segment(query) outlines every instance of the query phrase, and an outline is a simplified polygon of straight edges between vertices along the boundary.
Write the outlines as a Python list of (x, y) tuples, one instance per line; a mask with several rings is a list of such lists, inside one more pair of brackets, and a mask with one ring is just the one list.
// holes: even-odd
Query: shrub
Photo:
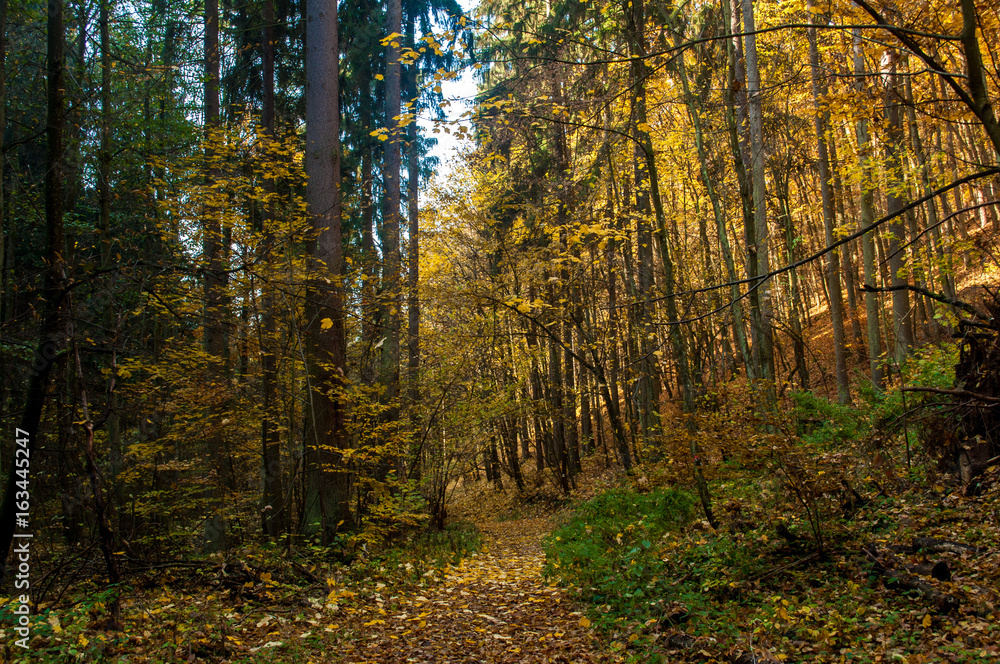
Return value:
[(680, 489), (670, 488), (642, 494), (626, 489), (613, 489), (579, 505), (567, 522), (552, 533), (545, 541), (547, 576), (558, 578), (564, 584), (579, 587), (585, 599), (610, 606), (613, 614), (642, 616), (650, 605), (650, 599), (659, 599), (666, 591), (664, 562), (660, 552), (661, 540), (666, 533), (679, 529), (689, 522), (695, 513), (696, 503), (692, 495)]

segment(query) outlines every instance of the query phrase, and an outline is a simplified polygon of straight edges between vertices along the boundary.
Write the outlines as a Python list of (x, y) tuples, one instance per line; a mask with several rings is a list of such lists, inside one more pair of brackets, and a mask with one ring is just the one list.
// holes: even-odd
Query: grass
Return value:
[[(786, 517), (789, 528), (804, 535), (808, 529), (778, 480), (764, 472), (746, 473), (742, 481), (716, 482), (712, 487), (717, 506), (740, 504), (739, 514), (724, 510), (724, 526), (714, 531), (693, 520), (694, 503), (681, 488), (646, 492), (641, 487), (619, 488), (579, 505), (575, 513), (547, 542), (548, 572), (586, 601), (593, 620), (603, 631), (613, 651), (634, 662), (725, 661), (724, 653), (766, 652), (781, 661), (862, 662), (998, 661), (1000, 574), (996, 570), (1000, 555), (1000, 472), (993, 471), (998, 481), (989, 495), (968, 499), (953, 491), (945, 498), (919, 483), (899, 484), (903, 489), (873, 501), (852, 516), (825, 523), (827, 547), (823, 555), (816, 555), (811, 538), (788, 542), (775, 534), (776, 513)], [(914, 536), (940, 537), (987, 547), (991, 554), (980, 556), (937, 555), (952, 567), (955, 583), (934, 583), (962, 600), (955, 613), (942, 613), (924, 597), (887, 589), (866, 561), (861, 548), (871, 541), (882, 547), (911, 541)], [(681, 632), (692, 641), (677, 640)]]

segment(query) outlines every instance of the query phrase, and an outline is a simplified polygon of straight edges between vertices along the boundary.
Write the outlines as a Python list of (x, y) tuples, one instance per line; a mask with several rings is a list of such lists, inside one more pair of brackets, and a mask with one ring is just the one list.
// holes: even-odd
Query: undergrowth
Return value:
[(659, 601), (648, 599), (661, 596), (665, 589), (661, 586), (668, 580), (659, 554), (664, 534), (679, 530), (693, 518), (696, 500), (688, 492), (677, 489), (661, 489), (646, 494), (627, 489), (614, 489), (580, 504), (565, 524), (555, 530), (545, 541), (547, 560), (544, 574), (578, 587), (584, 599), (609, 606), (616, 615), (640, 617), (649, 612)]
[[(81, 661), (132, 662), (226, 661), (241, 662), (316, 662), (311, 652), (320, 647), (320, 636), (335, 628), (339, 617), (381, 600), (391, 587), (394, 594), (405, 588), (416, 588), (483, 547), (483, 536), (473, 523), (459, 520), (443, 530), (418, 530), (397, 546), (369, 555), (362, 549), (346, 563), (333, 558), (319, 546), (306, 546), (288, 549), (272, 544), (244, 547), (225, 556), (208, 556), (195, 567), (188, 565), (135, 575), (135, 586), (121, 588), (123, 631), (109, 630), (105, 615), (112, 591), (81, 587), (78, 600), (68, 595), (62, 604), (45, 603), (30, 618), (30, 649), (14, 648), (10, 625), (18, 624), (11, 605), (0, 605), (0, 662), (34, 662), (59, 663)], [(281, 633), (297, 623), (301, 637), (291, 640)], [(284, 646), (250, 648), (254, 641)]]
[[(991, 469), (982, 496), (965, 495), (958, 479), (933, 471), (940, 463), (934, 452), (935, 422), (950, 422), (948, 410), (932, 399), (895, 389), (883, 394), (869, 389), (854, 404), (840, 405), (808, 393), (792, 394), (793, 407), (766, 432), (732, 414), (755, 412), (734, 398), (701, 419), (700, 441), (709, 461), (705, 469), (719, 527), (711, 529), (685, 485), (691, 481), (681, 445), (666, 437), (667, 462), (644, 465), (627, 483), (577, 505), (574, 512), (546, 541), (546, 572), (589, 604), (588, 615), (608, 639), (611, 651), (631, 662), (752, 661), (739, 655), (753, 652), (756, 661), (863, 662), (1000, 661), (1000, 582), (995, 570), (1000, 558), (1000, 469)], [(915, 564), (947, 562), (953, 576), (951, 582), (920, 581), (956, 599), (944, 610), (923, 592), (905, 592), (884, 579), (865, 550), (881, 551), (881, 562), (905, 571)], [(907, 385), (939, 387), (952, 383), (954, 354), (945, 349), (918, 354), (903, 370)], [(923, 536), (979, 547), (979, 554), (891, 554)]]

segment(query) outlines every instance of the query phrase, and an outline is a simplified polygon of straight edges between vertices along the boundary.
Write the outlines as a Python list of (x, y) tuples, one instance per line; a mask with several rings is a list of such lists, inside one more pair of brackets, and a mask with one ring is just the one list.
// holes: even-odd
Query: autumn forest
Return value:
[(1000, 657), (1000, 245), (1000, 2), (911, 0), (481, 1), (478, 6), (445, 0), (0, 0), (0, 661), (463, 662), (977, 662)]

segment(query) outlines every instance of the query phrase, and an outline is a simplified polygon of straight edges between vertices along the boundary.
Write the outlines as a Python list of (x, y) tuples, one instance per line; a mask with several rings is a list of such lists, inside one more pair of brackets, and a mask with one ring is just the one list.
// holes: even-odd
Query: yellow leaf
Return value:
[[(321, 329), (326, 330), (330, 329), (333, 325), (333, 321), (329, 318), (325, 318), (321, 320)], [(269, 573), (267, 577), (270, 577)], [(263, 579), (263, 574), (262, 577)]]
[(923, 627), (927, 628), (931, 627), (932, 623), (932, 618), (930, 614), (929, 613), (925, 615), (922, 621), (922, 623)]
[(589, 628), (591, 625), (591, 621), (586, 617), (582, 617), (579, 622), (580, 626), (584, 628)]

